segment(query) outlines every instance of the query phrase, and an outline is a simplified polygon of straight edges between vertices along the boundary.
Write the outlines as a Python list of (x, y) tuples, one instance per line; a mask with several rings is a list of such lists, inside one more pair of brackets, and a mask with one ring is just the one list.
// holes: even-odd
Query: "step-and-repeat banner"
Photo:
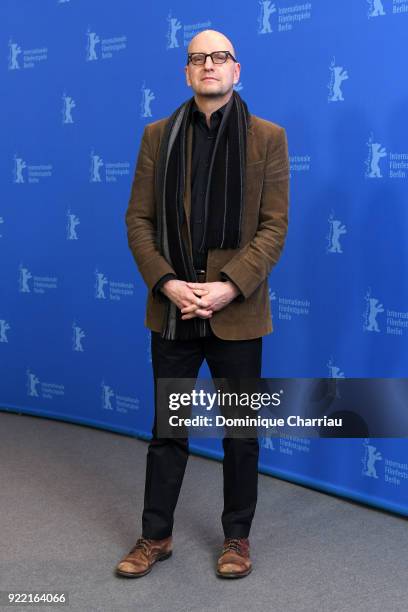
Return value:
[[(290, 227), (284, 253), (270, 277), (270, 296), (275, 332), (264, 339), (263, 377), (405, 377), (408, 354), (407, 210), (408, 142), (406, 59), (404, 53), (408, 23), (408, 0), (261, 0), (192, 3), (180, 0), (137, 3), (131, 0), (4, 0), (0, 6), (1, 148), (0, 252), (1, 256), (0, 349), (1, 367), (0, 402), (3, 409), (58, 418), (145, 437), (150, 434), (153, 414), (150, 336), (144, 325), (146, 290), (127, 245), (125, 215), (143, 126), (168, 115), (193, 93), (185, 84), (184, 68), (188, 43), (197, 32), (209, 28), (223, 31), (233, 42), (243, 71), (236, 87), (252, 112), (287, 128), (291, 167)], [(311, 439), (287, 435), (261, 440), (260, 469), (285, 478), (408, 514), (408, 442), (403, 439)], [(192, 440), (192, 450), (220, 458), (220, 440)]]

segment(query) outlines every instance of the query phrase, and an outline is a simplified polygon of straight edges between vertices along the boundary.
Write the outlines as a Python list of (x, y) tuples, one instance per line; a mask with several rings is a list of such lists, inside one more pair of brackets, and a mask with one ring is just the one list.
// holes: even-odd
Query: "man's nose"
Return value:
[(212, 70), (213, 66), (213, 62), (211, 56), (207, 56), (205, 60), (205, 62), (204, 66), (206, 69), (211, 68)]

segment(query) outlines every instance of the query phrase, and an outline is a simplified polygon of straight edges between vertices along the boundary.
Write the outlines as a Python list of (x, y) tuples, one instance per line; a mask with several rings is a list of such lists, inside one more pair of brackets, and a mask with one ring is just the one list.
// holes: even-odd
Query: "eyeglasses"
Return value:
[(191, 62), (194, 65), (205, 65), (207, 57), (211, 57), (213, 64), (222, 64), (226, 62), (230, 56), (234, 62), (238, 62), (229, 51), (216, 51), (209, 54), (201, 53), (189, 53), (187, 59), (187, 64)]

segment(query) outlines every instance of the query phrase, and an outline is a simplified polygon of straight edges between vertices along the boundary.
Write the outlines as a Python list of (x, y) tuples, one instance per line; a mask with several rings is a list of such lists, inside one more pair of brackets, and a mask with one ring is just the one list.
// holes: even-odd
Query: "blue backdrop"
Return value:
[[(189, 40), (207, 27), (220, 30), (233, 40), (242, 69), (238, 90), (252, 113), (282, 125), (287, 129), (291, 166), (290, 226), (285, 251), (269, 280), (275, 332), (264, 340), (263, 377), (404, 377), (408, 353), (407, 218), (408, 128), (407, 116), (408, 86), (404, 52), (408, 22), (408, 0), (315, 0), (300, 3), (293, 0), (189, 3), (184, 0), (138, 4), (131, 0), (2, 0), (0, 14), (2, 148), (1, 157), (0, 249), (2, 262), (0, 315), (1, 401), (3, 408), (95, 425), (135, 435), (149, 436), (152, 422), (152, 381), (148, 331), (143, 326), (146, 290), (127, 245), (124, 217), (142, 132), (146, 124), (168, 115), (193, 92), (186, 87), (183, 69)], [(261, 470), (408, 514), (408, 441), (400, 439), (319, 440), (288, 436), (262, 440)], [(218, 439), (192, 443), (195, 451), (219, 457), (222, 449)]]

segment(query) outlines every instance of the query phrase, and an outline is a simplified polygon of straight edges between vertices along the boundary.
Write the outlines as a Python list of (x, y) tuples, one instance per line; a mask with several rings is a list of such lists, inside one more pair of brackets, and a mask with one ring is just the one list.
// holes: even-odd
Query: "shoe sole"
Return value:
[(252, 566), (250, 569), (245, 572), (241, 573), (223, 573), (216, 570), (216, 574), (218, 577), (225, 578), (229, 579), (240, 578), (247, 576), (251, 573), (252, 569)]
[(167, 552), (169, 553), (165, 553), (161, 555), (156, 559), (148, 569), (143, 572), (139, 573), (136, 573), (126, 572), (116, 569), (116, 572), (118, 575), (130, 578), (137, 578), (142, 577), (146, 575), (151, 572), (153, 567), (156, 562), (165, 560), (169, 558), (172, 554), (172, 551)]

